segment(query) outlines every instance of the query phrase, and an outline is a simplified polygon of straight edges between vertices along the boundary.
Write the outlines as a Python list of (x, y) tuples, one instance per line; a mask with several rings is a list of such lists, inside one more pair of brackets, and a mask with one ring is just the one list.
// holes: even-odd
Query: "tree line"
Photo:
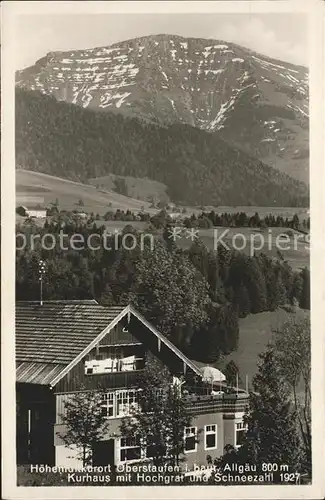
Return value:
[(207, 228), (216, 226), (227, 227), (251, 227), (256, 228), (279, 227), (284, 227), (299, 230), (309, 231), (310, 227), (310, 218), (307, 217), (300, 220), (298, 215), (294, 214), (291, 218), (271, 214), (261, 217), (258, 212), (251, 216), (247, 215), (245, 212), (229, 213), (218, 213), (213, 210), (209, 212), (203, 212), (197, 215), (193, 213), (190, 217), (186, 217), (183, 222), (186, 227), (192, 227)]
[[(243, 212), (232, 213), (226, 212), (221, 213), (211, 210), (210, 212), (204, 211), (198, 214), (193, 213), (187, 217), (181, 217), (176, 220), (187, 228), (196, 227), (200, 228), (223, 227), (245, 227), (262, 228), (271, 227), (284, 227), (299, 230), (308, 231), (310, 228), (310, 217), (299, 219), (299, 215), (295, 214), (291, 218), (270, 214), (263, 217), (256, 211), (254, 215), (250, 216)], [(151, 222), (154, 227), (161, 228), (167, 224), (173, 222), (173, 218), (171, 215), (171, 209), (167, 206), (155, 214), (150, 216), (143, 206), (140, 211), (135, 212), (128, 209), (125, 210), (121, 209), (112, 210), (112, 203), (109, 203), (107, 212), (103, 215), (92, 212), (88, 214), (88, 222), (104, 220), (115, 220), (128, 222), (138, 220), (145, 222)], [(78, 210), (75, 209), (71, 211), (64, 210), (60, 210), (58, 199), (47, 209), (47, 215), (53, 217), (55, 221), (59, 221), (60, 215), (62, 220), (69, 217), (78, 218)], [(80, 198), (78, 205), (84, 207), (84, 203)], [(184, 207), (182, 213), (187, 213)], [(48, 226), (48, 221), (46, 221), (44, 226)], [(180, 208), (177, 212), (181, 213)], [(18, 207), (17, 212), (19, 211), (20, 207)]]

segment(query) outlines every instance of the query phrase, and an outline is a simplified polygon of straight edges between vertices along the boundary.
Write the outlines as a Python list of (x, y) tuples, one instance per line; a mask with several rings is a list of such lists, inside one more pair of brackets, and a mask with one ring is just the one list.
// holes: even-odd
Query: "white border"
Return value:
[[(324, 286), (325, 279), (322, 247), (325, 240), (324, 223), (325, 206), (323, 192), (325, 181), (323, 169), (325, 155), (324, 136), (325, 73), (324, 68), (324, 4), (321, 0), (277, 1), (237, 1), (192, 2), (188, 1), (142, 2), (130, 1), (112, 2), (28, 2), (3, 1), (2, 6), (2, 41), (4, 47), (2, 53), (2, 142), (5, 146), (2, 150), (2, 246), (1, 250), (2, 276), (2, 385), (2, 455), (3, 499), (31, 498), (35, 499), (56, 498), (69, 499), (74, 497), (88, 499), (105, 497), (122, 499), (165, 498), (173, 499), (220, 498), (248, 499), (299, 498), (314, 499), (323, 498), (325, 493), (323, 469), (324, 457), (324, 394), (325, 390), (324, 367), (324, 337), (323, 316), (325, 303)], [(15, 465), (15, 372), (12, 368), (14, 364), (14, 313), (15, 189), (14, 131), (14, 68), (11, 59), (15, 46), (14, 35), (15, 15), (27, 13), (42, 13), (157, 13), (259, 13), (302, 12), (310, 16), (310, 104), (311, 116), (310, 120), (311, 134), (310, 140), (311, 184), (311, 231), (312, 235), (311, 260), (312, 307), (311, 311), (312, 331), (312, 425), (313, 447), (313, 484), (309, 486), (234, 486), (230, 487), (200, 486), (182, 487), (166, 486), (109, 487), (109, 491), (101, 487), (78, 487), (76, 492), (73, 487), (17, 487)]]

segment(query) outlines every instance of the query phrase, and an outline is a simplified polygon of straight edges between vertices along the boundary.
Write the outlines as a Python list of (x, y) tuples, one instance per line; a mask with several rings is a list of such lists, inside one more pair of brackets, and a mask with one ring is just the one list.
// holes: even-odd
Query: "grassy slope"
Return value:
[(94, 186), (97, 186), (101, 189), (112, 191), (114, 188), (114, 179), (117, 177), (121, 177), (125, 180), (128, 190), (128, 195), (131, 197), (142, 200), (146, 200), (150, 197), (157, 201), (162, 200), (169, 202), (169, 198), (166, 192), (167, 187), (165, 184), (146, 178), (139, 178), (128, 176), (117, 176), (114, 174), (108, 174), (110, 175), (94, 178), (87, 179), (89, 183)]
[[(267, 344), (271, 341), (273, 329), (280, 328), (283, 323), (287, 321), (291, 315), (282, 309), (279, 309), (273, 312), (264, 312), (248, 316), (239, 320), (239, 326), (240, 330), (238, 350), (225, 357), (221, 362), (217, 363), (218, 368), (222, 370), (227, 363), (231, 360), (235, 361), (239, 368), (241, 380), (241, 386), (244, 387), (246, 374), (248, 375), (249, 386), (253, 377), (257, 370), (258, 355), (265, 350)], [(305, 316), (309, 317), (309, 311), (298, 309), (294, 315), (297, 320)]]
[[(234, 240), (235, 234), (242, 234), (245, 238), (247, 243), (242, 251), (248, 254), (252, 254), (254, 249), (258, 247), (260, 240), (258, 235), (259, 231), (253, 228), (243, 227), (245, 228), (233, 228), (220, 227), (213, 229), (203, 229), (199, 230), (200, 237), (209, 250), (214, 248), (214, 243), (219, 237), (230, 249), (233, 241), (239, 250), (242, 244), (242, 237), (238, 237)], [(289, 247), (285, 250), (281, 250), (282, 257), (290, 264), (292, 268), (297, 270), (310, 265), (309, 245), (303, 239), (305, 236), (294, 231), (301, 238), (295, 245), (293, 237), (287, 245), (285, 240), (279, 244), (282, 248)], [(260, 251), (269, 256), (279, 258), (276, 241), (277, 236), (282, 233), (286, 233), (287, 228), (270, 228), (272, 237), (270, 241), (268, 229), (260, 232), (264, 239), (264, 246)], [(183, 248), (188, 248), (191, 244), (191, 239), (182, 236), (182, 239), (178, 240), (178, 244)], [(255, 241), (251, 239), (255, 233), (257, 235)], [(222, 236), (225, 230), (229, 230), (223, 238)]]
[[(150, 205), (146, 202), (120, 195), (114, 192), (102, 189), (98, 190), (93, 186), (79, 183), (41, 173), (24, 170), (16, 170), (16, 193), (17, 197), (16, 204), (25, 204), (27, 205), (39, 203), (46, 206), (53, 202), (58, 198), (60, 208), (68, 210), (81, 209), (87, 212), (93, 212), (103, 214), (112, 209), (129, 209), (135, 211), (140, 211), (142, 206), (147, 210)], [(84, 202), (84, 206), (80, 207), (78, 203), (81, 198)], [(109, 203), (113, 204), (109, 208)]]

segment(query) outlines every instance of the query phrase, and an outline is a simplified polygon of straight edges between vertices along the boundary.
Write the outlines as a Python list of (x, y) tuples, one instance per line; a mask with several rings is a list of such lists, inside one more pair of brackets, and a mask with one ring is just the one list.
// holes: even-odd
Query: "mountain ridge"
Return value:
[(88, 49), (54, 52), (37, 61), (35, 65), (17, 73), (17, 86), (41, 92), (86, 108), (119, 113), (163, 126), (175, 123), (183, 123), (211, 132), (218, 132), (228, 143), (271, 166), (308, 184), (309, 129), (308, 106), (308, 74), (305, 67), (277, 60), (230, 42), (220, 40), (182, 37), (175, 35), (160, 34), (125, 40), (108, 46)]

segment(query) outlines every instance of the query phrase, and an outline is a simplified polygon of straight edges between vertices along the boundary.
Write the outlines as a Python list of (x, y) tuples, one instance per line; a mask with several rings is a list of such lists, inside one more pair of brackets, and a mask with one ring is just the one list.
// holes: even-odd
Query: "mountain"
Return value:
[(125, 116), (108, 112), (104, 113), (58, 101), (52, 96), (16, 88), (16, 163), (17, 167), (83, 182), (110, 174), (152, 179), (167, 186), (167, 193), (172, 201), (188, 205), (221, 205), (308, 206), (308, 191), (306, 185), (288, 176), (235, 148), (221, 139), (218, 132), (209, 132), (184, 124), (173, 124), (165, 127)]
[(61, 100), (86, 108), (117, 113), (140, 118), (147, 122), (165, 125), (176, 123), (187, 124), (209, 132), (216, 132), (231, 145), (296, 178), (308, 183), (309, 129), (308, 108), (308, 73), (306, 68), (275, 60), (229, 42), (165, 35), (154, 35), (121, 42), (108, 47), (62, 52), (51, 52), (37, 62), (34, 66), (18, 72), (16, 76), (17, 86), (31, 90), (37, 90)]

